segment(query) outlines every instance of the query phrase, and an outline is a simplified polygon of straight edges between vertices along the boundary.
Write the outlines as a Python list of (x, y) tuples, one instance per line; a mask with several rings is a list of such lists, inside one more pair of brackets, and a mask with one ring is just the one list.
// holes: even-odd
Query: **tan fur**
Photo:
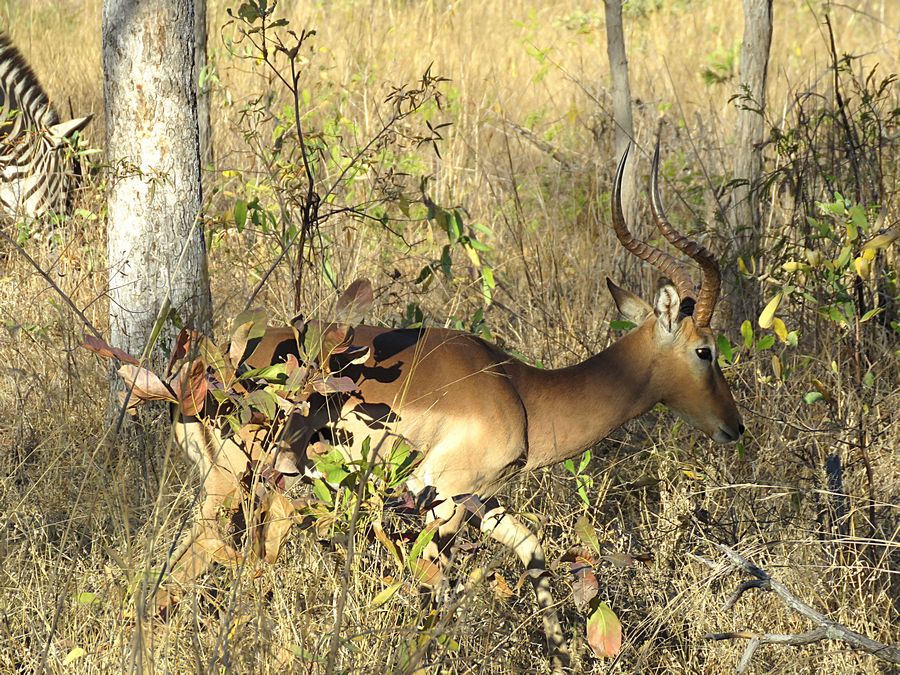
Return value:
[[(472, 335), (447, 329), (403, 330), (358, 326), (352, 343), (370, 348), (368, 362), (342, 370), (359, 384), (359, 392), (350, 396), (332, 420), (323, 408), (321, 426), (349, 433), (353, 439), (343, 451), (357, 459), (364, 438), (370, 437), (372, 448), (390, 447), (389, 440), (400, 436), (425, 455), (409, 485), (415, 491), (431, 485), (445, 501), (433, 514), (444, 521), (430, 555), (436, 558), (462, 524), (464, 515), (449, 498), (472, 493), (489, 502), (496, 515), (480, 525), (484, 531), (514, 550), (528, 569), (544, 569), (544, 553), (534, 535), (492, 498), (515, 472), (556, 464), (594, 444), (622, 424), (663, 401), (717, 441), (736, 440), (742, 425), (729, 389), (715, 361), (715, 345), (710, 329), (696, 327), (691, 317), (657, 317), (645, 304), (617, 288), (614, 297), (646, 315), (641, 325), (602, 352), (577, 365), (557, 370), (535, 369)], [(173, 584), (185, 584), (204, 570), (211, 557), (193, 541), (208, 535), (220, 496), (247, 465), (247, 452), (195, 422), (176, 426), (179, 441), (205, 475), (203, 509), (197, 524), (180, 548), (184, 556), (175, 561)], [(297, 349), (291, 328), (272, 328), (265, 334), (248, 365), (255, 367), (279, 361)], [(565, 647), (546, 578), (534, 575), (533, 580), (550, 645), (561, 655)], [(309, 435), (297, 438), (290, 452), (303, 459)], [(712, 363), (701, 360), (695, 352), (700, 346), (712, 350)], [(664, 290), (667, 306), (679, 304), (674, 288)]]

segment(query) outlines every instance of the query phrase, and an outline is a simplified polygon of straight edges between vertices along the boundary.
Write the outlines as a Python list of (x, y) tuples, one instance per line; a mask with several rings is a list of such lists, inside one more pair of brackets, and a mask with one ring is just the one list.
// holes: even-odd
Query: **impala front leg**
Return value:
[(507, 512), (493, 497), (485, 502), (485, 514), (480, 524), (481, 531), (513, 550), (524, 565), (533, 585), (537, 600), (542, 616), (545, 635), (550, 649), (554, 672), (569, 664), (569, 657), (562, 629), (556, 613), (547, 575), (542, 573), (545, 569), (546, 563), (544, 551), (536, 535), (511, 514)]

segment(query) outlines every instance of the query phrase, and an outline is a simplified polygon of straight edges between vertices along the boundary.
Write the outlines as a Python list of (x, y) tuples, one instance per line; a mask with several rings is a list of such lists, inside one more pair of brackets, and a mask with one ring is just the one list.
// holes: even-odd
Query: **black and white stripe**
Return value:
[(0, 212), (16, 220), (38, 218), (53, 213), (65, 213), (71, 181), (72, 162), (67, 160), (67, 140), (76, 132), (84, 128), (91, 119), (90, 115), (61, 123), (57, 114), (31, 68), (6, 35), (0, 35)]

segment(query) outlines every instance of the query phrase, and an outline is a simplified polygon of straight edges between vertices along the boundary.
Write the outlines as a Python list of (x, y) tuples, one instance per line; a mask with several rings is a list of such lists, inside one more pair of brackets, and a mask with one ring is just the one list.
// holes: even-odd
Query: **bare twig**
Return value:
[[(778, 634), (746, 632), (717, 633), (704, 635), (704, 639), (717, 640), (746, 639), (750, 640), (736, 668), (738, 674), (746, 671), (757, 648), (763, 644), (778, 644), (796, 646), (809, 644), (828, 639), (841, 641), (855, 649), (864, 651), (892, 664), (900, 664), (900, 648), (875, 641), (832, 620), (798, 598), (785, 586), (773, 578), (766, 572), (726, 545), (719, 545), (719, 548), (734, 565), (756, 578), (741, 584), (729, 598), (722, 609), (730, 609), (745, 592), (752, 588), (773, 592), (791, 609), (815, 623), (818, 627), (801, 634)], [(694, 556), (711, 567), (716, 567), (715, 563), (699, 556)]]
[(58, 293), (61, 298), (79, 318), (87, 329), (96, 337), (101, 338), (102, 334), (98, 330), (87, 318), (81, 309), (77, 307), (74, 302), (52, 279), (46, 271), (42, 269), (38, 263), (28, 254), (26, 250), (9, 235), (0, 228), (0, 235), (12, 245), (19, 254), (25, 258), (45, 281)]

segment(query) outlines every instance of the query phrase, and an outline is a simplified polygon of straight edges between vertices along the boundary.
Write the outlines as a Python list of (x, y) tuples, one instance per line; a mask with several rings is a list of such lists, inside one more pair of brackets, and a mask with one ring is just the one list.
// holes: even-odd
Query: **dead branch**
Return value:
[(502, 119), (503, 123), (539, 150), (548, 155), (560, 164), (565, 171), (573, 171), (585, 164), (573, 155), (562, 150), (558, 147), (544, 140), (530, 130), (508, 119)]
[[(754, 588), (775, 593), (788, 607), (816, 624), (816, 628), (800, 634), (786, 634), (758, 633), (747, 631), (709, 634), (703, 635), (704, 639), (717, 640), (748, 639), (749, 643), (735, 669), (736, 673), (745, 673), (755, 652), (762, 644), (778, 644), (794, 646), (804, 645), (828, 639), (841, 641), (855, 649), (864, 651), (892, 664), (900, 664), (900, 648), (875, 641), (832, 620), (798, 598), (785, 586), (770, 576), (766, 571), (752, 563), (727, 545), (718, 546), (734, 566), (757, 578), (740, 584), (723, 606), (723, 610), (731, 609), (746, 591)], [(715, 563), (699, 556), (695, 557), (714, 569)]]

